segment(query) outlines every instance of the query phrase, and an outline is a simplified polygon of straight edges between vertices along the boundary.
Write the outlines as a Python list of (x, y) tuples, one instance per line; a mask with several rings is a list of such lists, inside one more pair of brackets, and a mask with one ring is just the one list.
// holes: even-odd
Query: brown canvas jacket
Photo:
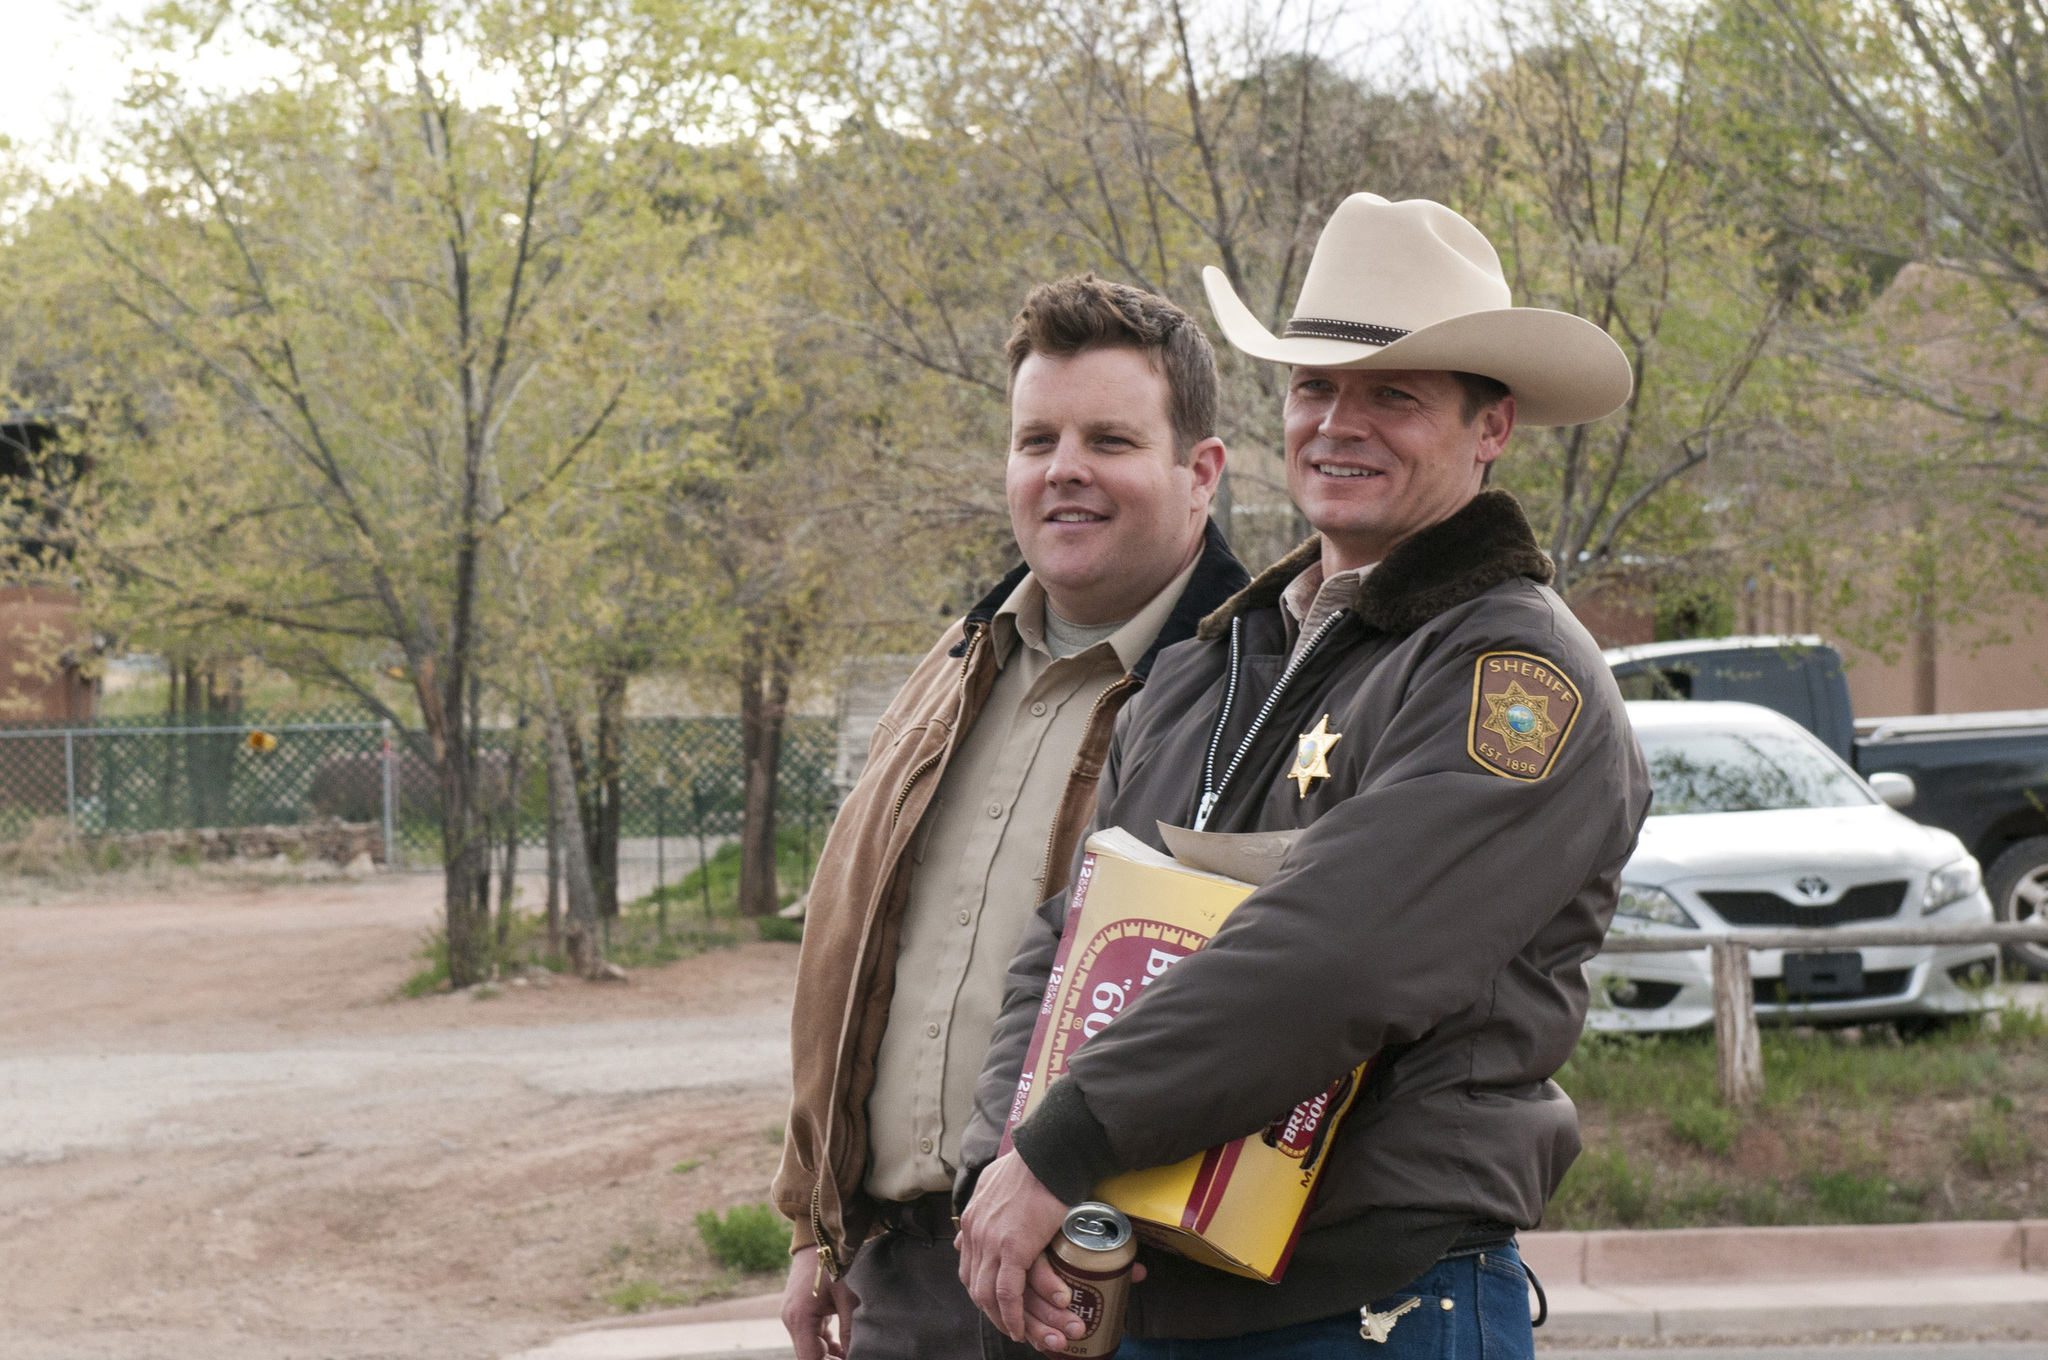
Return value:
[[(1402, 544), (1375, 569), (1282, 688), (1295, 636), (1278, 603), (1281, 591), (1320, 551), (1315, 539), (1264, 575), (1156, 666), (1144, 693), (1123, 711), (1100, 785), (1096, 827), (1119, 826), (1163, 850), (1156, 823), (1193, 824), (1225, 695), (1232, 693), (1215, 764), (1225, 766), (1262, 710), (1269, 716), (1215, 805), (1210, 832), (1302, 830), (1280, 869), (1240, 905), (1206, 948), (1174, 965), (1081, 1050), (1014, 1137), (1018, 1151), (1048, 1189), (1074, 1203), (1110, 1174), (1171, 1163), (1259, 1129), (1372, 1056), (1380, 1061), (1328, 1152), (1313, 1208), (1283, 1281), (1263, 1285), (1147, 1250), (1151, 1278), (1134, 1290), (1129, 1330), (1139, 1336), (1230, 1336), (1332, 1315), (1405, 1285), (1463, 1232), (1533, 1227), (1580, 1146), (1573, 1104), (1551, 1079), (1578, 1041), (1588, 997), (1581, 965), (1599, 950), (1649, 799), (1649, 780), (1619, 694), (1595, 643), (1547, 584), (1551, 569), (1512, 496), (1486, 491), (1459, 513)], [(963, 1147), (963, 1183), (992, 1158), (1063, 925), (1064, 893), (1025, 926)], [(1337, 738), (1305, 793), (1292, 770), (1318, 723)], [(1545, 702), (1522, 704), (1504, 689), (1511, 680)], [(1493, 728), (1521, 722), (1514, 745)]]
[[(998, 673), (987, 635), (994, 614), (1026, 574), (1020, 566), (945, 634), (913, 673), (875, 727), (867, 765), (841, 808), (823, 847), (808, 901), (791, 1024), (793, 1093), (782, 1158), (772, 1187), (776, 1205), (795, 1224), (794, 1247), (816, 1244), (825, 1267), (837, 1278), (868, 1233), (875, 1210), (863, 1189), (868, 1157), (867, 1103), (894, 987), (900, 927), (912, 863), (905, 853), (960, 736), (974, 724)], [(1154, 645), (1131, 672), (1103, 693), (1093, 708), (1047, 848), (1046, 879), (1056, 881), (1094, 811), (1096, 787), (1118, 710), (1143, 684), (1160, 649), (1193, 636), (1201, 619), (1250, 579), (1212, 524), (1197, 566)]]

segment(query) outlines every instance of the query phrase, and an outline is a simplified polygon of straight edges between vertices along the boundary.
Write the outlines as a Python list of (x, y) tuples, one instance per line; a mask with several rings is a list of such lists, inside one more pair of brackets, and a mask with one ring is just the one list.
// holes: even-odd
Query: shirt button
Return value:
[(928, 1154), (932, 1152), (933, 1148), (933, 1141), (929, 1138), (925, 1138), (920, 1140), (919, 1146), (922, 1153)]
[(936, 1023), (932, 1023), (927, 1026), (926, 1032), (929, 1037), (937, 1037), (940, 1032), (940, 1026)]
[(986, 811), (991, 819), (1000, 818), (1003, 814), (1003, 808), (1001, 804), (991, 803)]
[(971, 920), (970, 912), (964, 911), (960, 911), (956, 918), (958, 924), (965, 926), (969, 924)]
[(1035, 702), (1031, 705), (1030, 712), (1035, 717), (1043, 716), (1046, 711), (1046, 704), (1042, 702)]

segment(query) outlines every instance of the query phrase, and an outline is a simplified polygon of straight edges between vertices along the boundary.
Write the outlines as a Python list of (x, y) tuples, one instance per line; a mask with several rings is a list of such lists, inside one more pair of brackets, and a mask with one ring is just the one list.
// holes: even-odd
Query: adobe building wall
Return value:
[(38, 586), (0, 587), (0, 722), (61, 722), (90, 720), (96, 711), (96, 687), (91, 680), (81, 675), (75, 660), (65, 665), (63, 658), (81, 648), (85, 640), (77, 598), (71, 592)]
[[(2041, 601), (2017, 601), (2014, 616), (2004, 621), (2004, 631), (2014, 634), (2011, 641), (1972, 648), (1969, 636), (1943, 636), (1936, 652), (1935, 713), (1953, 713), (2048, 708), (2048, 617), (2028, 618), (2043, 613)], [(1850, 646), (1842, 646), (1854, 714), (1859, 718), (1915, 714), (1914, 657), (1907, 647), (1892, 662)]]

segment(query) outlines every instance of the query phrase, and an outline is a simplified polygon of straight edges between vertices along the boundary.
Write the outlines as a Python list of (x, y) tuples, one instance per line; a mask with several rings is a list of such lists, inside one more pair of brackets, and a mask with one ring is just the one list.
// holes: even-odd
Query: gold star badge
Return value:
[(1342, 734), (1330, 732), (1327, 727), (1327, 714), (1319, 719), (1315, 728), (1298, 736), (1297, 758), (1288, 776), (1298, 783), (1298, 796), (1305, 798), (1313, 780), (1330, 777), (1326, 756), (1342, 738)]
[(1501, 736), (1510, 755), (1524, 748), (1542, 749), (1546, 741), (1560, 730), (1548, 715), (1549, 695), (1529, 695), (1518, 682), (1511, 682), (1504, 692), (1484, 695), (1491, 713), (1479, 726)]

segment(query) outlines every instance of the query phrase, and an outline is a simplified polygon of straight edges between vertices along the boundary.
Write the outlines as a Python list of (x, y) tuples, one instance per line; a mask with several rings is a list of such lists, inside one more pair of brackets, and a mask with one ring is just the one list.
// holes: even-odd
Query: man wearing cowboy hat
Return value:
[(1516, 422), (1558, 426), (1600, 419), (1628, 398), (1631, 369), (1603, 330), (1563, 313), (1513, 307), (1495, 251), (1477, 229), (1445, 205), (1357, 194), (1341, 204), (1321, 235), (1293, 319), (1279, 338), (1260, 326), (1215, 269), (1204, 276), (1219, 325), (1242, 352), (1291, 366), (1283, 423), (1290, 493), (1318, 533), (1204, 620), (1196, 638), (1161, 655), (1147, 688), (1123, 713), (1101, 782), (1094, 827), (1119, 826), (1164, 850), (1160, 823), (1199, 831), (1295, 836), (1283, 861), (1201, 951), (1177, 963), (1073, 1057), (1001, 1158), (991, 1161), (1053, 957), (1066, 902), (1053, 898), (1022, 937), (963, 1152), (962, 1280), (1007, 1334), (1055, 1351), (1080, 1330), (1041, 1255), (1067, 1209), (1114, 1173), (1172, 1163), (1255, 1131), (1370, 1059), (1368, 1082), (1329, 1147), (1314, 1204), (1282, 1280), (1268, 1286), (1148, 1248), (1122, 1356), (1531, 1355), (1528, 1293), (1513, 1235), (1535, 1225), (1579, 1147), (1574, 1107), (1550, 1078), (1572, 1053), (1589, 999), (1580, 966), (1599, 949), (1649, 797), (1647, 774), (1598, 646), (1548, 585), (1553, 569), (1512, 496), (1483, 487)]

